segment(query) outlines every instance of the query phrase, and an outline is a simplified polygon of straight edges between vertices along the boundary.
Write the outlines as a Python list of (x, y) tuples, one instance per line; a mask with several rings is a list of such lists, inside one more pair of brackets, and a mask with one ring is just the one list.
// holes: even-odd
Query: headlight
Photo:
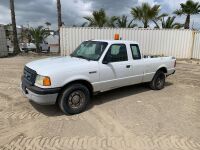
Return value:
[(51, 84), (51, 82), (50, 77), (38, 75), (37, 74), (35, 83), (39, 85), (46, 86), (50, 86)]

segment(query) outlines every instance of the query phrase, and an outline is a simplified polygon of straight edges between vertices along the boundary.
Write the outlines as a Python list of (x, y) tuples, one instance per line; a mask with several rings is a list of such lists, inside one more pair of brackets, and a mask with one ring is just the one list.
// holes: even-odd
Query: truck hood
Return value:
[[(82, 69), (83, 65), (88, 65), (88, 64), (93, 61), (89, 61), (84, 59), (72, 57), (68, 56), (64, 56), (66, 57), (55, 57), (49, 58), (33, 61), (25, 65), (31, 69), (35, 70), (38, 74), (43, 75), (49, 75), (53, 72), (55, 73), (56, 71), (65, 70), (71, 70)], [(95, 63), (97, 63), (96, 61)]]

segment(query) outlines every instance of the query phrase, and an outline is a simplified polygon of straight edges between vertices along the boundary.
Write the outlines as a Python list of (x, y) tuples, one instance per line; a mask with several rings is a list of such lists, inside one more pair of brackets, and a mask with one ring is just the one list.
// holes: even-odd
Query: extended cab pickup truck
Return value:
[(164, 88), (166, 77), (175, 73), (175, 69), (176, 61), (174, 57), (143, 58), (140, 51), (138, 43), (132, 41), (110, 40), (92, 40), (83, 42), (70, 56), (49, 58), (31, 62), (25, 65), (24, 72), (22, 79), (22, 89), (24, 94), (31, 100), (40, 104), (58, 104), (61, 110), (66, 114), (76, 114), (84, 111), (91, 97), (95, 93), (102, 92), (121, 87), (141, 83), (149, 83), (151, 89), (156, 90), (160, 90)]

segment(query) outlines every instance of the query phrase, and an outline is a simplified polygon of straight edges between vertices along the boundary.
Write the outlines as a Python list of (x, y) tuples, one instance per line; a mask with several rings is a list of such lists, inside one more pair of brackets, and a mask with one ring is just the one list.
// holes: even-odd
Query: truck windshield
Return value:
[(97, 41), (86, 41), (81, 44), (80, 45), (70, 56), (73, 57), (81, 58), (84, 59), (98, 61), (101, 56), (108, 44), (109, 43)]

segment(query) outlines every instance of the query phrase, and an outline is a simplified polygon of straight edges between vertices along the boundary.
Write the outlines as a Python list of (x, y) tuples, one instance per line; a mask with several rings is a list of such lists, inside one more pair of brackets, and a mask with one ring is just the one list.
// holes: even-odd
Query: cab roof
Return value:
[(92, 40), (90, 41), (95, 41), (106, 42), (110, 44), (122, 44), (120, 43), (129, 44), (139, 44), (139, 43), (135, 41), (121, 40)]

